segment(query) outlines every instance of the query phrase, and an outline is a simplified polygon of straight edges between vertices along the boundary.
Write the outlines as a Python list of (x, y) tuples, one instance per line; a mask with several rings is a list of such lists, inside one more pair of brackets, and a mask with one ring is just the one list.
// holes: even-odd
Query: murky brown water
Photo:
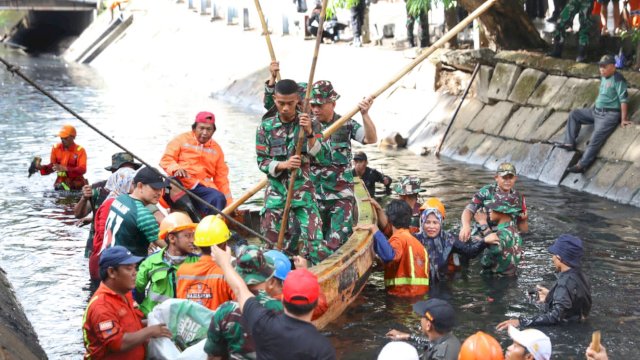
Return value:
[[(0, 73), (0, 129), (4, 145), (0, 150), (0, 168), (6, 175), (0, 186), (0, 227), (6, 232), (0, 246), (0, 266), (5, 269), (48, 355), (53, 359), (80, 358), (82, 353), (81, 319), (88, 297), (87, 263), (83, 251), (88, 229), (75, 227), (72, 209), (75, 200), (52, 191), (53, 177), (27, 177), (26, 170), (33, 155), (47, 157), (59, 127), (68, 122), (77, 126), (77, 142), (88, 149), (88, 180), (96, 181), (106, 178), (111, 154), (118, 150), (17, 78), (9, 75), (3, 69)], [(525, 236), (525, 258), (518, 279), (482, 277), (476, 263), (433, 292), (450, 300), (458, 311), (458, 337), (463, 338), (479, 329), (493, 333), (493, 326), (508, 316), (533, 313), (537, 309), (526, 301), (526, 290), (541, 282), (550, 285), (554, 278), (547, 248), (558, 234), (572, 232), (582, 237), (586, 244), (585, 270), (592, 282), (594, 303), (591, 317), (587, 323), (541, 329), (552, 339), (556, 359), (581, 359), (593, 329), (603, 330), (603, 341), (615, 359), (635, 359), (637, 338), (640, 334), (638, 300), (640, 296), (640, 269), (639, 210), (564, 188), (521, 179), (517, 187), (527, 195), (532, 233)], [(107, 82), (91, 68), (77, 65), (66, 65), (55, 59), (22, 57), (0, 50), (0, 54), (23, 66), (24, 71), (97, 126), (151, 163), (157, 163), (167, 142), (175, 135), (188, 129), (196, 112), (206, 109), (216, 113), (218, 130), (215, 136), (224, 148), (232, 176), (232, 191), (238, 196), (262, 177), (255, 164), (254, 135), (259, 115), (209, 99), (202, 95), (169, 88), (157, 88), (129, 82)], [(374, 358), (385, 342), (384, 335), (389, 328), (408, 328), (418, 332), (418, 319), (412, 315), (409, 302), (388, 297), (384, 293), (381, 273), (374, 273), (360, 298), (346, 313), (325, 330), (344, 359)], [(441, 196), (447, 206), (450, 227), (456, 229), (460, 212), (474, 191), (492, 180), (492, 174), (485, 169), (447, 160), (416, 156), (407, 152), (381, 151), (374, 147), (366, 147), (372, 166), (395, 178), (407, 174), (420, 175), (427, 190), (426, 196)], [(504, 346), (509, 342), (504, 334), (497, 334)]]

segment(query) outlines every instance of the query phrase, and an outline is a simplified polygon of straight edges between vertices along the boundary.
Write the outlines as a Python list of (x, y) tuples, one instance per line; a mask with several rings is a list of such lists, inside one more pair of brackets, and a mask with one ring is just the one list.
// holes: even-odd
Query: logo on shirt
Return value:
[(113, 329), (114, 326), (112, 321), (108, 320), (110, 321), (106, 321), (99, 323), (99, 330), (105, 332), (103, 331), (107, 331)]
[(187, 288), (186, 298), (190, 300), (198, 303), (204, 306), (209, 302), (209, 299), (214, 298), (210, 287), (205, 284), (201, 283), (197, 283)]

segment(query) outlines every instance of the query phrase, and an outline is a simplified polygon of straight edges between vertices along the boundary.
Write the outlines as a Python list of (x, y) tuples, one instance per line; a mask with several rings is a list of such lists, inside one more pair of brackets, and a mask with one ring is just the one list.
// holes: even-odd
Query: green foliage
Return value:
[(634, 45), (637, 45), (640, 41), (640, 30), (635, 28), (630, 28), (632, 29), (626, 30), (621, 34), (621, 38), (624, 39), (629, 38)]

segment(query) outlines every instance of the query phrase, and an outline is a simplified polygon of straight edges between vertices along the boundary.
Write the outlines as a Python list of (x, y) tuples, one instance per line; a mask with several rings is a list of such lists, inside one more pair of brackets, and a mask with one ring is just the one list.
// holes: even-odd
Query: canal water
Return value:
[[(105, 179), (108, 174), (103, 168), (110, 164), (110, 155), (119, 150), (3, 68), (0, 72), (0, 131), (4, 146), (0, 150), (0, 169), (6, 176), (0, 184), (0, 226), (5, 234), (0, 244), (0, 265), (7, 274), (50, 359), (80, 358), (83, 352), (81, 324), (89, 294), (87, 260), (82, 257), (88, 229), (76, 227), (71, 208), (78, 198), (52, 191), (53, 177), (27, 176), (27, 168), (34, 155), (48, 159), (50, 147), (58, 141), (57, 130), (65, 123), (72, 123), (78, 130), (77, 142), (86, 148), (89, 158), (87, 177), (91, 182)], [(506, 334), (493, 331), (497, 323), (509, 317), (536, 313), (536, 306), (527, 300), (527, 290), (538, 284), (551, 285), (555, 278), (547, 248), (560, 233), (574, 233), (583, 238), (586, 246), (584, 270), (592, 283), (594, 304), (588, 322), (541, 329), (552, 338), (555, 359), (582, 359), (592, 331), (602, 330), (604, 343), (614, 359), (635, 359), (640, 327), (638, 301), (640, 297), (640, 250), (638, 209), (559, 187), (551, 186), (522, 178), (516, 186), (527, 195), (531, 233), (524, 236), (525, 258), (516, 279), (480, 276), (478, 264), (473, 264), (450, 281), (432, 290), (431, 295), (449, 299), (457, 310), (458, 326), (455, 332), (461, 340), (479, 329), (494, 334), (506, 348), (509, 342)], [(233, 193), (236, 197), (263, 177), (255, 165), (254, 136), (260, 114), (224, 104), (188, 90), (148, 85), (124, 78), (109, 81), (89, 67), (65, 63), (49, 57), (32, 58), (0, 49), (0, 55), (21, 66), (24, 72), (113, 138), (150, 163), (157, 164), (167, 142), (175, 135), (188, 130), (196, 112), (208, 109), (216, 114), (218, 132), (214, 135), (224, 148), (231, 175)], [(344, 359), (373, 359), (386, 342), (384, 335), (391, 327), (418, 332), (419, 320), (411, 311), (411, 302), (385, 296), (381, 272), (376, 272), (352, 307), (324, 331)], [(482, 168), (435, 157), (419, 157), (407, 152), (366, 147), (372, 166), (395, 178), (409, 174), (421, 176), (427, 196), (439, 196), (447, 204), (448, 227), (457, 232), (460, 213), (475, 190), (492, 181), (492, 173)], [(259, 200), (253, 200), (253, 206), (259, 206)]]

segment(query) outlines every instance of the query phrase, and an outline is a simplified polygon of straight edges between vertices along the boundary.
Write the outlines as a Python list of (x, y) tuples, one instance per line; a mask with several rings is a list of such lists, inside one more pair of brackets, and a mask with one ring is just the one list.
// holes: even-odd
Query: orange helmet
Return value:
[(442, 203), (440, 199), (433, 197), (431, 197), (426, 200), (420, 208), (421, 212), (422, 211), (426, 209), (437, 209), (441, 214), (443, 219), (446, 218), (446, 212), (444, 204)]
[(504, 360), (503, 350), (497, 340), (491, 336), (481, 331), (479, 331), (466, 339), (462, 345), (460, 350), (458, 360)]
[(187, 229), (196, 229), (197, 224), (193, 223), (189, 216), (182, 212), (172, 212), (164, 218), (160, 225), (159, 236), (160, 239), (165, 239), (168, 234), (171, 233), (181, 231)]

